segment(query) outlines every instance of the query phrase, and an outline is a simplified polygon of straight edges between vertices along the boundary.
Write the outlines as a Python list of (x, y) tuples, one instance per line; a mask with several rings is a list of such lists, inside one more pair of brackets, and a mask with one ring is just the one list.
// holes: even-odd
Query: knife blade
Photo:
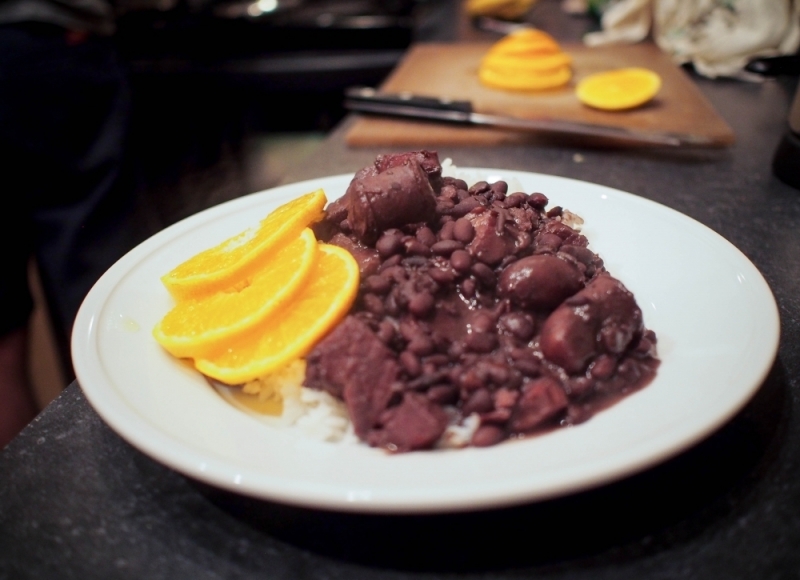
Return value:
[(363, 113), (393, 116), (412, 119), (437, 121), (455, 124), (484, 126), (511, 130), (598, 137), (642, 145), (678, 147), (690, 145), (697, 146), (716, 145), (714, 140), (704, 136), (681, 133), (645, 131), (614, 126), (593, 124), (548, 118), (531, 119), (475, 112), (471, 102), (466, 100), (453, 100), (406, 93), (383, 93), (369, 87), (351, 87), (345, 90), (344, 107), (349, 110)]

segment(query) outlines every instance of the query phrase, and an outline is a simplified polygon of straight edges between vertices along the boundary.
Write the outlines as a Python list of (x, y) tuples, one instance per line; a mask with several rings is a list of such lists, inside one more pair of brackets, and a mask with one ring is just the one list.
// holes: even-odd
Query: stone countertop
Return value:
[[(689, 215), (730, 240), (760, 269), (776, 296), (782, 323), (779, 355), (767, 379), (750, 403), (729, 423), (690, 450), (658, 466), (618, 482), (564, 498), (500, 510), (432, 516), (389, 516), (342, 514), (290, 507), (236, 496), (193, 481), (147, 458), (119, 438), (93, 411), (75, 382), (0, 454), (0, 578), (148, 578), (405, 579), (474, 578), (647, 579), (674, 578), (779, 579), (800, 577), (800, 342), (800, 193), (771, 175), (771, 159), (783, 133), (796, 82), (791, 78), (757, 84), (696, 78), (699, 87), (736, 132), (738, 142), (728, 149), (711, 151), (630, 151), (554, 146), (439, 150), (462, 166), (484, 166), (542, 172), (599, 183), (646, 197)], [(307, 163), (287, 176), (286, 182), (356, 171), (384, 150), (345, 148), (343, 137), (349, 121), (344, 121)]]

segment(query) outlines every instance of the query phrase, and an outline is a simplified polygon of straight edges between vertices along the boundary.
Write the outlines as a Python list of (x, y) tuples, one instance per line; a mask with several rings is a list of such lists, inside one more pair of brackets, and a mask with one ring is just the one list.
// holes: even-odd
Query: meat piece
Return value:
[(367, 325), (353, 316), (347, 316), (334, 330), (315, 346), (307, 358), (306, 378), (303, 384), (307, 387), (323, 390), (345, 401), (356, 434), (363, 438), (376, 426), (391, 397), (393, 384), (398, 377), (399, 367), (392, 353), (370, 329)]
[(524, 308), (540, 310), (554, 308), (581, 289), (584, 284), (584, 278), (579, 269), (571, 263), (549, 254), (541, 254), (523, 258), (513, 263), (504, 269), (499, 278), (499, 290), (500, 294), (511, 299), (516, 304)]
[(333, 223), (338, 224), (347, 217), (347, 204), (346, 199), (343, 197), (329, 203), (326, 209), (326, 219), (330, 220)]
[(410, 160), (415, 160), (427, 174), (430, 182), (435, 192), (439, 191), (441, 187), (441, 176), (442, 168), (436, 151), (421, 150), (411, 152), (396, 154), (378, 155), (374, 163), (375, 167), (379, 173), (391, 168), (406, 164)]
[(426, 173), (416, 161), (412, 159), (402, 165), (393, 167), (375, 175), (367, 175), (361, 178), (353, 178), (346, 193), (348, 204), (348, 221), (353, 232), (360, 241), (366, 244), (373, 244), (381, 232), (389, 228), (402, 226), (410, 223), (429, 222), (436, 217), (436, 198)]
[(508, 426), (511, 431), (517, 433), (528, 433), (543, 426), (560, 414), (567, 408), (568, 400), (566, 395), (558, 382), (551, 378), (545, 377), (533, 381), (524, 387), (510, 418)]
[(324, 242), (328, 242), (335, 234), (341, 232), (341, 228), (347, 217), (347, 205), (345, 197), (342, 197), (329, 203), (325, 210), (325, 217), (321, 220), (315, 223), (310, 226), (314, 233), (317, 240)]
[(387, 410), (382, 419), (382, 429), (373, 432), (370, 437), (371, 444), (389, 448), (398, 451), (407, 451), (431, 448), (438, 440), (444, 432), (448, 424), (448, 417), (442, 408), (429, 400), (426, 396), (418, 393), (409, 392), (404, 395), (400, 404)]
[(328, 243), (338, 246), (348, 251), (356, 260), (358, 264), (361, 277), (363, 279), (371, 275), (376, 274), (381, 263), (381, 259), (376, 249), (360, 244), (349, 237), (341, 233), (337, 233), (330, 238)]
[(620, 355), (643, 331), (642, 314), (632, 294), (617, 280), (606, 274), (601, 274), (582, 290), (566, 301), (553, 312), (544, 323), (541, 334), (540, 347), (545, 358), (561, 367), (569, 374), (582, 373), (593, 358), (600, 354)]
[(498, 227), (498, 215), (492, 211), (484, 211), (480, 213), (470, 213), (466, 216), (472, 224), (474, 229), (474, 237), (466, 249), (479, 261), (491, 266), (497, 265), (508, 253), (512, 253), (515, 246), (515, 240)]
[(585, 272), (587, 278), (591, 278), (596, 273), (603, 270), (603, 260), (586, 247), (582, 246), (565, 244), (559, 248), (559, 254), (567, 254), (586, 267)]

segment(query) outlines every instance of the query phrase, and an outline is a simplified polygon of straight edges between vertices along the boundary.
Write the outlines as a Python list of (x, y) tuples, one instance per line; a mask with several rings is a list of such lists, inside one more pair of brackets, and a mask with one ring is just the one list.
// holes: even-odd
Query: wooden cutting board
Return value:
[[(476, 112), (516, 116), (524, 118), (547, 117), (645, 130), (690, 133), (713, 139), (715, 145), (724, 146), (734, 142), (734, 133), (682, 69), (673, 64), (669, 57), (653, 44), (645, 43), (632, 45), (597, 47), (565, 44), (561, 47), (573, 57), (573, 77), (569, 85), (558, 89), (532, 93), (516, 93), (487, 88), (478, 82), (477, 73), (479, 62), (491, 44), (466, 43), (462, 44), (422, 44), (414, 45), (380, 89), (386, 92), (410, 92), (421, 95), (471, 101)], [(345, 137), (346, 143), (352, 147), (373, 146), (454, 146), (515, 144), (534, 143), (543, 139), (541, 135), (477, 127), (464, 127), (424, 121), (413, 121), (360, 115)], [(595, 72), (630, 66), (646, 67), (658, 73), (663, 80), (662, 89), (653, 101), (637, 109), (621, 112), (608, 112), (591, 109), (578, 102), (574, 92), (575, 84), (584, 77)]]

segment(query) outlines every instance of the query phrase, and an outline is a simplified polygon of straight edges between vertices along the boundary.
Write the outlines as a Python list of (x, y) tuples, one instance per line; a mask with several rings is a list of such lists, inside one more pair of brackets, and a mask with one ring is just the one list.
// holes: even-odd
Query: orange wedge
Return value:
[(179, 301), (173, 309), (158, 323), (153, 332), (154, 337), (168, 352), (177, 357), (196, 357), (262, 321), (278, 308), (286, 304), (306, 281), (317, 258), (318, 245), (312, 231), (306, 228), (295, 240), (270, 253), (270, 258), (251, 279), (245, 279), (223, 291)]
[(264, 218), (258, 227), (244, 232), (192, 257), (161, 278), (162, 282), (177, 300), (197, 298), (223, 290), (253, 275), (268, 257), (271, 249), (295, 237), (306, 227), (322, 218), (326, 199), (324, 191), (320, 189), (300, 197), (281, 206)]
[(308, 353), (315, 343), (331, 330), (344, 316), (354, 301), (359, 285), (359, 268), (351, 254), (336, 246), (321, 244), (319, 258), (306, 284), (294, 300), (259, 324), (206, 356), (195, 359), (195, 367), (205, 375), (227, 384), (241, 384), (265, 375)]
[(661, 85), (661, 79), (658, 74), (648, 69), (635, 67), (596, 73), (581, 80), (576, 87), (576, 95), (581, 102), (593, 108), (612, 111), (630, 109), (644, 104), (651, 100), (659, 92)]

